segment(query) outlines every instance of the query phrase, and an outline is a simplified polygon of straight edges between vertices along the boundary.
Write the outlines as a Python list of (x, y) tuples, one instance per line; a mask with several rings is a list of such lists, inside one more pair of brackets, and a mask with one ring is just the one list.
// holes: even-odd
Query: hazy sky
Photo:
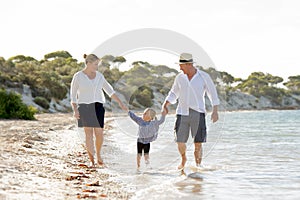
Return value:
[[(135, 29), (146, 28), (160, 28), (175, 31), (188, 37), (193, 40), (203, 48), (213, 61), (218, 70), (227, 72), (236, 77), (246, 78), (251, 72), (258, 71), (286, 78), (293, 75), (300, 75), (300, 1), (296, 0), (189, 0), (182, 1), (166, 0), (84, 0), (25, 0), (8, 0), (0, 2), (0, 55), (6, 59), (19, 54), (42, 59), (45, 54), (59, 50), (68, 50), (76, 59), (81, 60), (84, 53), (90, 53), (103, 42), (118, 34)], [(153, 60), (145, 60), (151, 63), (157, 63), (157, 59), (153, 56)]]

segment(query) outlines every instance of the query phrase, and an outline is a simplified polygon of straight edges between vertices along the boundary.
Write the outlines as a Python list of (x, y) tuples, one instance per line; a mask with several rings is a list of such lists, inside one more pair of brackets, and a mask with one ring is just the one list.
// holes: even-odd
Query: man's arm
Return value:
[(160, 112), (165, 113), (167, 114), (169, 111), (168, 112), (168, 107), (171, 103), (170, 102), (166, 100), (163, 104), (162, 107), (162, 111)]

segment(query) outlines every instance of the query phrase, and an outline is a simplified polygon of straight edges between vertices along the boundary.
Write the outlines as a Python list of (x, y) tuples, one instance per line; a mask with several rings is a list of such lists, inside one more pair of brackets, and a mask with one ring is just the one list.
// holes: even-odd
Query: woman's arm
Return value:
[(115, 93), (110, 97), (117, 102), (121, 109), (125, 111), (126, 112), (128, 112), (129, 111), (127, 107), (127, 105), (126, 107)]
[(73, 115), (76, 119), (80, 119), (79, 110), (78, 112), (77, 104), (75, 103), (71, 103), (73, 111)]
[(73, 111), (73, 116), (77, 119), (81, 118), (80, 117), (79, 112), (77, 106), (77, 92), (79, 88), (78, 75), (78, 73), (76, 73), (73, 77), (71, 82), (70, 89), (71, 104)]
[(117, 102), (121, 109), (127, 112), (128, 112), (128, 108), (126, 107), (115, 93), (114, 89), (113, 88), (107, 81), (103, 76), (104, 79), (103, 86), (104, 91), (109, 95), (111, 99), (115, 100)]

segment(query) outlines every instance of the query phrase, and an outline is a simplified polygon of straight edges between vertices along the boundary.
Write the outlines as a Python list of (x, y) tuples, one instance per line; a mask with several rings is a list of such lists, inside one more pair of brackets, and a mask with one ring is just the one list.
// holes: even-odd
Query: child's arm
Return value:
[(164, 109), (162, 113), (161, 111), (161, 116), (159, 120), (157, 120), (157, 124), (160, 125), (163, 123), (164, 123), (165, 119), (165, 117), (167, 113), (166, 109)]
[(163, 111), (161, 113), (161, 118), (157, 121), (158, 125), (160, 125), (165, 121), (165, 117), (168, 112), (167, 109), (163, 108)]
[(157, 124), (160, 125), (163, 123), (164, 123), (165, 119), (165, 115), (161, 115), (160, 119), (157, 121)]
[(142, 125), (144, 122), (144, 120), (140, 117), (136, 116), (132, 111), (128, 111), (128, 114), (132, 120), (136, 122), (138, 125)]

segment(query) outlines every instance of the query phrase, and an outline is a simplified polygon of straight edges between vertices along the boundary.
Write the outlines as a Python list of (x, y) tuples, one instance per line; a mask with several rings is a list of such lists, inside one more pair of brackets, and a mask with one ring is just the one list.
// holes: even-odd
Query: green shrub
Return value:
[(45, 109), (49, 109), (50, 108), (50, 104), (48, 100), (46, 98), (39, 96), (34, 98), (34, 102), (39, 105)]
[(154, 97), (152, 89), (151, 89), (148, 87), (141, 87), (139, 91), (136, 95), (136, 98), (137, 102), (146, 107), (151, 107), (153, 104), (152, 100)]
[(17, 94), (14, 92), (7, 92), (1, 88), (0, 93), (0, 118), (9, 119), (20, 119), (31, 120), (35, 119), (34, 115), (37, 111), (34, 107), (30, 106), (29, 107), (25, 104), (22, 101), (21, 96)]

